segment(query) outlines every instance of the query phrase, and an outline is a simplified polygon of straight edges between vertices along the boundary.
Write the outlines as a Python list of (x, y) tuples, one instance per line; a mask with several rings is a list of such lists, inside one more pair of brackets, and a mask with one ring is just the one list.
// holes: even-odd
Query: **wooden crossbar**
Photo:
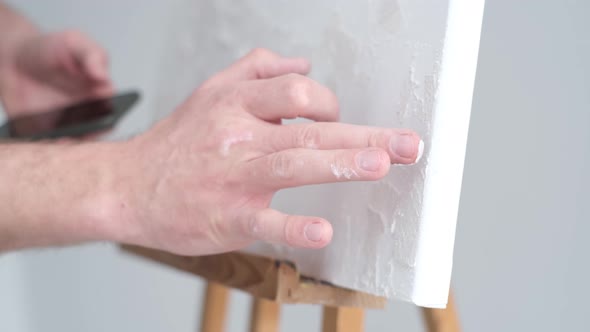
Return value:
[[(124, 245), (122, 250), (204, 278), (208, 281), (200, 327), (201, 332), (224, 332), (227, 315), (227, 306), (230, 289), (238, 289), (253, 294), (249, 332), (279, 332), (280, 304), (288, 303), (320, 304), (324, 306), (322, 325), (322, 332), (364, 332), (364, 309), (383, 309), (387, 302), (385, 298), (336, 286), (300, 275), (293, 264), (264, 257), (238, 252), (217, 255), (188, 257), (176, 255), (161, 251), (141, 247)], [(459, 322), (454, 302), (451, 295), (447, 309), (422, 309), (426, 327), (428, 332), (460, 332)]]
[(387, 302), (385, 298), (335, 286), (300, 275), (293, 264), (264, 257), (238, 252), (217, 255), (188, 257), (176, 255), (161, 251), (133, 246), (123, 246), (124, 250), (162, 263), (204, 278), (210, 282), (216, 282), (230, 288), (239, 289), (249, 293), (256, 297), (283, 303), (296, 303), (319, 304), (334, 306), (340, 306), (359, 307), (373, 309), (383, 309)]

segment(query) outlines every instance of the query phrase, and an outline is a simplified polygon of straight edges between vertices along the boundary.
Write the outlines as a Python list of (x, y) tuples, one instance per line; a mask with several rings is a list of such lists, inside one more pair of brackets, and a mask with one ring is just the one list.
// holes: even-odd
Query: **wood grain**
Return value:
[(201, 319), (200, 330), (202, 332), (221, 332), (225, 331), (225, 325), (227, 313), (227, 305), (229, 297), (229, 289), (221, 284), (210, 282), (207, 285), (203, 306), (203, 310)]
[(358, 308), (344, 307), (337, 307), (325, 306), (323, 310), (322, 332), (360, 332), (364, 331), (364, 310)]
[(254, 298), (253, 296), (250, 326), (249, 332), (278, 332), (280, 323), (280, 304), (277, 302), (259, 298)]

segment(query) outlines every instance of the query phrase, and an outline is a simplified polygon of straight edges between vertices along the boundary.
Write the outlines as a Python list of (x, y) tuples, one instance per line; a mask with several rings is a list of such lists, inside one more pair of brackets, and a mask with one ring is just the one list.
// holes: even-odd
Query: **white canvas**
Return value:
[(354, 289), (413, 302), (421, 306), (442, 307), (446, 305), (452, 266), (452, 254), (464, 159), (484, 0), (311, 0), (289, 1), (285, 0), (187, 1), (174, 10), (159, 81), (161, 85), (158, 107), (160, 118), (177, 105), (205, 79), (255, 47), (266, 47), (284, 55), (309, 57), (314, 67), (311, 77), (333, 89), (341, 102), (341, 121), (350, 123), (388, 127), (406, 127), (419, 131), (425, 142), (424, 157), (414, 166), (395, 166), (384, 180), (373, 183), (352, 183), (315, 186), (281, 191), (273, 202), (273, 207), (288, 213), (321, 216), (332, 222), (335, 230), (332, 244), (321, 251), (297, 250), (262, 244), (251, 247), (249, 251), (264, 255), (293, 260), (303, 274)]

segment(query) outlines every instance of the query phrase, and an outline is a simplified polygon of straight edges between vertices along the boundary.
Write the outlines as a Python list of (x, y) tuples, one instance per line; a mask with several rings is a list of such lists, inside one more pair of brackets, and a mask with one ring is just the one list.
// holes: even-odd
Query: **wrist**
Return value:
[(128, 181), (133, 165), (129, 162), (130, 156), (126, 154), (125, 143), (85, 143), (81, 144), (63, 143), (30, 144), (10, 143), (0, 145), (0, 172), (5, 180), (0, 190), (0, 250), (71, 244), (92, 241), (127, 241), (134, 236), (133, 210), (127, 207), (131, 187)]
[(104, 142), (93, 144), (93, 148), (80, 151), (83, 160), (83, 154), (92, 154), (91, 168), (88, 172), (89, 176), (94, 174), (93, 179), (89, 185), (93, 189), (89, 195), (81, 198), (77, 205), (79, 209), (79, 220), (85, 220), (89, 237), (86, 241), (108, 241), (124, 243), (135, 243), (140, 236), (140, 230), (138, 226), (136, 206), (133, 202), (135, 195), (137, 175), (133, 150), (130, 146), (130, 142)]

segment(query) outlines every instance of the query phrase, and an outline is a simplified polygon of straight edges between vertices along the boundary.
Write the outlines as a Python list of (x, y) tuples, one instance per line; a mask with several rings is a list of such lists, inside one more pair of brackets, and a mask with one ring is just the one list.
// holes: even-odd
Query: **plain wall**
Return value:
[[(589, 240), (590, 198), (590, 40), (589, 1), (489, 0), (486, 6), (455, 253), (454, 286), (465, 331), (533, 331), (584, 330), (590, 310), (586, 302), (590, 295)], [(95, 244), (78, 247), (27, 251), (0, 256), (0, 331), (194, 331), (199, 315), (203, 283), (196, 278), (122, 254), (111, 244)], [(105, 46), (111, 54), (114, 81), (121, 88), (139, 87), (146, 95), (141, 105), (124, 121), (138, 131), (149, 127), (156, 83), (155, 70), (163, 50), (159, 46), (166, 36), (167, 9), (171, 1), (23, 1), (10, 1), (48, 30), (77, 27), (89, 33)], [(367, 331), (421, 331), (419, 311), (409, 304), (392, 302), (386, 311), (371, 311), (367, 317)], [(286, 306), (283, 316), (283, 331), (317, 331), (321, 319), (319, 306)], [(248, 297), (236, 292), (232, 299), (230, 331), (244, 331), (248, 314)]]

